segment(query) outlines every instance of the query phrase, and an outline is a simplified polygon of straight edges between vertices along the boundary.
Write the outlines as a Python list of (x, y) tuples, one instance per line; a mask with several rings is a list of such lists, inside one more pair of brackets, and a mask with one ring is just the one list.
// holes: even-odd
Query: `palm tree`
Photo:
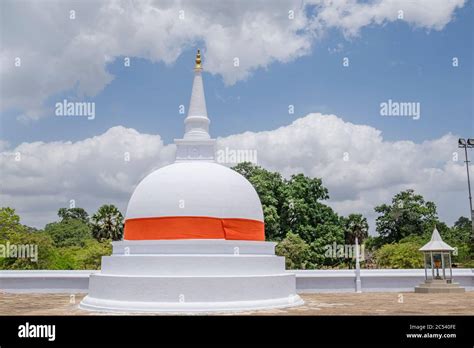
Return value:
[[(363, 215), (359, 214), (350, 214), (347, 218), (343, 218), (343, 224), (345, 233), (345, 237), (346, 243), (355, 247), (355, 241), (357, 237), (359, 246), (362, 245), (363, 240), (368, 237), (368, 231), (369, 227), (366, 219)], [(355, 267), (355, 259), (346, 261), (349, 268)]]
[(103, 239), (121, 240), (123, 235), (123, 216), (116, 206), (112, 205), (102, 205), (98, 210), (92, 217), (91, 222), (92, 229), (92, 233), (95, 238), (100, 241), (105, 240)]
[(359, 214), (350, 214), (344, 221), (345, 239), (347, 244), (355, 244), (355, 239), (357, 236), (359, 244), (362, 244), (363, 240), (368, 237), (368, 231), (369, 227), (366, 219), (363, 215)]

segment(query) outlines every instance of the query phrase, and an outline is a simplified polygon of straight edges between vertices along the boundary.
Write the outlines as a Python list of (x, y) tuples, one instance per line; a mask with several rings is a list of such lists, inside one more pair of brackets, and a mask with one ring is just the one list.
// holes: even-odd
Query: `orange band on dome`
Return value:
[(248, 219), (230, 218), (198, 217), (186, 217), (170, 217), (136, 218), (128, 219), (125, 221), (124, 234), (124, 240), (162, 240), (185, 239), (216, 239), (239, 240), (254, 240), (265, 241), (264, 228), (264, 223), (260, 221)]

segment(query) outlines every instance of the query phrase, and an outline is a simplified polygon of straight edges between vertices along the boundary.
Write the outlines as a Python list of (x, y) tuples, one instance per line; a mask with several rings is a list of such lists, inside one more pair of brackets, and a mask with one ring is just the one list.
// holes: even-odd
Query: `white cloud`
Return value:
[(305, 117), (298, 119), (290, 125), (271, 131), (257, 133), (249, 132), (221, 139), (219, 144), (230, 148), (241, 149), (257, 149), (258, 163), (268, 169), (282, 172), (287, 177), (294, 173), (301, 172), (313, 177), (321, 177), (330, 194), (330, 204), (335, 210), (344, 215), (354, 212), (362, 213), (370, 218), (373, 227), (374, 214), (373, 207), (382, 203), (389, 203), (393, 195), (405, 189), (413, 188), (427, 199), (435, 201), (442, 208), (439, 212), (441, 217), (450, 223), (454, 222), (459, 216), (468, 214), (466, 194), (466, 175), (461, 152), (457, 162), (453, 161), (453, 153), (458, 151), (456, 135), (448, 134), (440, 138), (419, 144), (409, 141), (400, 141), (390, 142), (383, 139), (381, 132), (373, 127), (346, 122), (334, 115), (309, 114)]
[[(94, 211), (105, 202), (115, 203), (124, 211), (131, 192), (140, 179), (154, 169), (174, 161), (174, 145), (164, 145), (159, 135), (140, 134), (135, 130), (119, 126), (111, 128), (104, 134), (76, 142), (24, 143), (8, 151), (1, 152), (0, 172), (2, 185), (0, 205), (16, 207), (26, 223), (40, 227), (46, 222), (55, 220), (55, 215), (59, 207), (69, 206), (71, 200), (74, 200), (76, 205)], [(20, 160), (13, 155), (18, 153), (22, 154)]]
[[(268, 169), (282, 172), (287, 177), (294, 173), (302, 172), (312, 177), (321, 177), (331, 196), (330, 203), (338, 212), (345, 215), (354, 212), (364, 213), (373, 222), (374, 217), (373, 206), (390, 201), (394, 194), (404, 189), (412, 188), (437, 204), (441, 218), (451, 224), (461, 215), (467, 215), (466, 179), (461, 152), (458, 162), (453, 161), (453, 153), (457, 151), (457, 137), (451, 134), (419, 144), (408, 141), (389, 142), (384, 140), (380, 131), (372, 127), (346, 122), (334, 115), (310, 114), (297, 120), (291, 124), (274, 130), (261, 132), (247, 132), (218, 139), (218, 147), (239, 150), (246, 149), (257, 150), (259, 164)], [(77, 142), (43, 142), (25, 143), (1, 153), (0, 169), (2, 186), (1, 204), (16, 208), (26, 224), (42, 227), (46, 222), (55, 220), (58, 208), (68, 205), (71, 199), (92, 213), (102, 204), (111, 203), (118, 205), (123, 212), (134, 187), (146, 175), (154, 169), (173, 161), (175, 145), (164, 145), (159, 135), (140, 134), (135, 130), (122, 127), (113, 127), (103, 134)], [(21, 152), (21, 161), (16, 161), (10, 154)], [(130, 153), (130, 162), (124, 161), (125, 152)], [(344, 160), (344, 152), (348, 153), (348, 161)]]
[(456, 9), (464, 6), (465, 0), (380, 0), (364, 2), (353, 0), (313, 0), (312, 3), (316, 5), (318, 9), (318, 15), (312, 25), (317, 28), (334, 27), (341, 29), (348, 36), (353, 36), (358, 34), (360, 29), (366, 26), (374, 24), (379, 25), (399, 20), (405, 21), (416, 27), (438, 30), (442, 29), (452, 20), (454, 12)]
[[(332, 27), (340, 28), (348, 35), (355, 35), (363, 26), (395, 21), (399, 9), (403, 9), (406, 22), (418, 27), (440, 30), (451, 20), (456, 9), (463, 6), (465, 0), (385, 0), (361, 3), (351, 0), (302, 2), (298, 0), (276, 1), (269, 6), (269, 1), (234, 2), (230, 1), (96, 1), (21, 1), (3, 0), (1, 6), (2, 49), (0, 55), (0, 80), (2, 84), (2, 109), (18, 109), (23, 119), (35, 119), (50, 113), (44, 103), (47, 99), (60, 93), (68, 93), (79, 98), (97, 95), (114, 78), (106, 69), (107, 64), (121, 56), (138, 57), (171, 64), (186, 50), (200, 45), (204, 48), (205, 66), (209, 72), (221, 75), (227, 84), (232, 84), (249, 76), (253, 70), (267, 67), (273, 62), (288, 62), (309, 53), (316, 38)], [(21, 58), (21, 67), (14, 66), (16, 56)], [(239, 57), (239, 67), (234, 66), (234, 57)], [(75, 19), (70, 19), (70, 10), (75, 10)], [(294, 11), (294, 19), (289, 19), (289, 10)], [(184, 11), (184, 19), (180, 19), (180, 11)]]

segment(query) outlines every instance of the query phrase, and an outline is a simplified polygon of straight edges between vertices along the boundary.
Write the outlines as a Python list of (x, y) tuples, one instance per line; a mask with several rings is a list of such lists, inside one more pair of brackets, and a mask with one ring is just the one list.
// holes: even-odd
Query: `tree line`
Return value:
[[(320, 178), (312, 178), (299, 173), (286, 180), (277, 172), (272, 172), (246, 161), (232, 168), (249, 180), (259, 195), (264, 213), (266, 241), (277, 241), (276, 254), (286, 257), (286, 264), (288, 269), (345, 268), (354, 266), (354, 255), (336, 255), (327, 253), (328, 246), (354, 246), (356, 237), (364, 250), (363, 267), (402, 268), (423, 268), (423, 258), (418, 249), (430, 239), (432, 231), (436, 226), (445, 241), (457, 249), (452, 259), (457, 267), (473, 267), (473, 248), (470, 243), (471, 221), (465, 217), (460, 217), (453, 226), (448, 226), (438, 218), (436, 205), (410, 189), (400, 192), (393, 197), (390, 203), (382, 204), (373, 208), (377, 214), (375, 235), (370, 237), (367, 219), (361, 214), (357, 213), (341, 216), (325, 203), (330, 197)], [(101, 256), (111, 254), (110, 241), (123, 239), (123, 215), (114, 205), (103, 205), (91, 216), (82, 208), (59, 208), (58, 221), (47, 224), (41, 231), (21, 224), (19, 216), (9, 207), (0, 208), (0, 244), (36, 244), (40, 253), (37, 263), (26, 259), (0, 258), (0, 269), (100, 269)]]
[(83, 208), (60, 208), (58, 212), (59, 221), (49, 223), (41, 230), (20, 224), (20, 217), (16, 214), (14, 209), (7, 207), (0, 208), (0, 245), (38, 245), (38, 255), (37, 262), (27, 258), (0, 257), (0, 269), (99, 269), (102, 256), (111, 254), (111, 240), (122, 240), (123, 230), (123, 217), (120, 211), (113, 205), (102, 205), (91, 218)]
[(428, 242), (435, 226), (445, 241), (456, 249), (453, 259), (457, 267), (473, 267), (473, 247), (470, 242), (472, 227), (470, 219), (461, 216), (451, 227), (439, 220), (435, 203), (428, 201), (411, 189), (403, 191), (395, 195), (390, 203), (378, 205), (374, 209), (377, 214), (375, 236), (369, 236), (369, 226), (366, 219), (362, 214), (354, 213), (347, 216), (340, 216), (324, 202), (329, 199), (329, 193), (319, 178), (311, 178), (302, 174), (293, 175), (288, 179), (283, 178), (278, 172), (272, 172), (248, 162), (239, 164), (233, 168), (249, 180), (256, 190), (261, 200), (264, 214), (266, 239), (278, 242), (276, 249), (277, 253), (286, 257), (287, 269), (341, 268), (354, 267), (354, 257), (338, 257), (328, 256), (326, 252), (328, 245), (354, 245), (356, 237), (363, 245), (366, 257), (361, 267), (410, 268), (423, 267), (423, 255), (417, 250)]

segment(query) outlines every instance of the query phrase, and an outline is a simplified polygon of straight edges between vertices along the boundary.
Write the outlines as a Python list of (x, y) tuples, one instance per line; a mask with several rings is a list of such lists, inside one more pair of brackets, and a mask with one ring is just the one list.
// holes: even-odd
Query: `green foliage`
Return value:
[(285, 201), (282, 206), (282, 220), (281, 225), (284, 230), (292, 231), (303, 239), (311, 247), (312, 263), (314, 266), (323, 265), (332, 265), (341, 261), (339, 260), (325, 256), (325, 246), (335, 243), (338, 244), (344, 244), (344, 228), (338, 215), (328, 206), (320, 202), (329, 198), (327, 189), (322, 184), (321, 179), (305, 177), (303, 174), (294, 175), (286, 182), (285, 191)]
[(371, 250), (377, 250), (375, 254), (379, 266), (384, 267), (402, 268), (423, 267), (423, 259), (416, 255), (423, 255), (417, 250), (428, 242), (435, 226), (439, 232), (444, 241), (456, 249), (452, 257), (453, 263), (461, 267), (469, 267), (473, 258), (470, 242), (472, 230), (471, 220), (461, 216), (451, 228), (437, 219), (436, 205), (432, 202), (426, 202), (422, 196), (415, 194), (413, 190), (407, 190), (395, 195), (390, 206), (385, 204), (376, 207), (375, 211), (381, 214), (376, 221), (378, 236), (369, 238), (366, 243), (366, 247)]
[(3, 207), (1, 208), (0, 209), (0, 233), (4, 234), (6, 236), (7, 233), (16, 230), (22, 230), (22, 228), (20, 224), (20, 220), (19, 216), (15, 213), (15, 210), (9, 207)]
[(91, 269), (95, 270), (100, 269), (102, 256), (110, 255), (112, 251), (111, 243), (109, 241), (99, 242), (94, 239), (87, 239), (83, 248), (81, 248), (76, 246), (67, 248), (61, 248), (60, 252), (62, 259), (64, 261), (63, 268), (71, 265), (75, 268), (70, 269), (80, 269), (87, 270)]
[(470, 220), (465, 217), (460, 217), (454, 224), (452, 228), (447, 227), (445, 224), (438, 225), (439, 232), (444, 241), (456, 249), (452, 258), (453, 263), (461, 267), (472, 267), (474, 257), (473, 256), (474, 249), (471, 242), (472, 225)]
[(286, 236), (282, 241), (278, 243), (275, 250), (277, 255), (285, 257), (286, 267), (288, 269), (307, 269), (311, 261), (311, 250), (309, 245), (299, 236), (289, 231)]
[(375, 258), (377, 266), (381, 268), (393, 268), (397, 269), (408, 268), (424, 268), (423, 256), (419, 249), (419, 244), (411, 242), (406, 242), (404, 243), (386, 244), (376, 251)]
[(50, 235), (54, 242), (57, 247), (79, 246), (82, 247), (85, 245), (86, 241), (92, 238), (91, 229), (89, 225), (80, 220), (72, 218), (64, 219), (60, 222), (56, 222), (45, 225), (45, 232)]
[(60, 222), (51, 223), (46, 226), (45, 231), (39, 231), (20, 224), (20, 219), (13, 209), (6, 207), (0, 209), (0, 248), (25, 246), (32, 247), (38, 253), (33, 252), (32, 257), (0, 257), (0, 269), (19, 270), (50, 269), (100, 269), (101, 256), (111, 254), (111, 247), (109, 239), (101, 243), (91, 237), (90, 227), (81, 220), (70, 218), (64, 219)]
[(56, 250), (51, 237), (42, 232), (38, 233), (31, 233), (24, 231), (17, 231), (10, 233), (8, 239), (0, 240), (0, 244), (4, 246), (10, 246), (14, 245), (19, 248), (27, 247), (30, 251), (30, 254), (24, 254), (30, 257), (12, 257), (0, 258), (0, 269), (21, 270), (50, 269), (54, 269), (54, 263), (51, 261), (55, 258)]
[(378, 248), (383, 245), (382, 237), (378, 236), (373, 236), (369, 235), (364, 241), (364, 244), (367, 251), (374, 251)]
[(260, 198), (264, 215), (265, 225), (265, 231), (266, 239), (271, 240), (280, 240), (285, 237), (285, 232), (281, 226), (281, 217), (282, 203), (284, 200), (284, 188), (285, 184), (283, 179), (279, 173), (268, 171), (249, 162), (245, 162), (237, 164), (233, 169), (245, 177), (252, 184)]
[[(452, 260), (453, 264), (462, 267), (470, 267), (469, 265), (472, 258), (471, 252), (469, 246), (469, 235), (464, 235), (455, 229), (456, 224), (450, 229), (445, 223), (438, 223), (437, 228), (443, 240), (451, 246), (456, 249), (452, 256)], [(427, 243), (428, 243), (431, 238), (432, 232), (428, 231), (422, 235), (410, 235), (400, 240), (400, 243), (411, 243), (415, 244), (420, 248)]]
[(320, 253), (325, 245), (335, 242), (339, 244), (344, 243), (344, 230), (338, 215), (328, 206), (320, 202), (329, 198), (328, 191), (322, 184), (321, 179), (308, 177), (302, 174), (293, 175), (289, 180), (284, 180), (279, 173), (273, 173), (247, 162), (241, 163), (233, 168), (248, 179), (252, 183), (258, 194), (262, 203), (264, 215), (266, 240), (272, 240), (281, 241), (289, 231), (303, 239), (310, 246), (314, 263), (323, 264), (332, 264), (338, 261), (324, 257), (324, 252)]
[(454, 224), (452, 228), (447, 230), (445, 236), (442, 236), (454, 244), (460, 244), (458, 243), (467, 244), (471, 243), (472, 227), (471, 220), (465, 217), (460, 217)]
[[(271, 172), (250, 163), (242, 163), (233, 168), (251, 182), (260, 197), (264, 214), (266, 240), (280, 241), (276, 248), (277, 254), (286, 257), (287, 269), (331, 268), (353, 266), (354, 261), (326, 255), (328, 245), (354, 244), (356, 236), (364, 245), (371, 262), (382, 268), (406, 268), (423, 267), (423, 255), (417, 250), (428, 242), (435, 225), (445, 241), (458, 250), (452, 259), (458, 267), (474, 267), (471, 241), (472, 225), (469, 219), (461, 216), (451, 228), (437, 219), (436, 204), (426, 201), (412, 190), (402, 191), (394, 196), (390, 205), (383, 204), (374, 208), (379, 215), (376, 220), (378, 236), (368, 236), (368, 226), (366, 218), (358, 213), (342, 218), (322, 202), (329, 198), (328, 190), (322, 185), (321, 179), (308, 177), (302, 174), (293, 175), (290, 179), (283, 179), (279, 173)], [(100, 269), (101, 257), (111, 253), (111, 240), (121, 240), (123, 233), (123, 216), (114, 205), (102, 205), (91, 219), (83, 208), (59, 209), (58, 214), (60, 221), (47, 224), (44, 231), (22, 225), (14, 209), (7, 207), (0, 208), (0, 248), (8, 243), (20, 245), (38, 245), (38, 262), (27, 258), (0, 258), (0, 269)]]
[(317, 227), (323, 224), (340, 225), (339, 218), (335, 212), (329, 207), (321, 203), (320, 200), (324, 200), (329, 198), (327, 189), (323, 187), (320, 179), (307, 177), (302, 174), (294, 175), (287, 182), (285, 189), (285, 201), (283, 204), (282, 225), (285, 230), (292, 230), (303, 238), (306, 242), (311, 243), (321, 236), (318, 232)]
[[(43, 233), (36, 232), (32, 233), (24, 226), (20, 224), (20, 219), (13, 208), (3, 207), (0, 210), (0, 244), (5, 257), (0, 257), (0, 269), (43, 269), (52, 267), (50, 260), (55, 254), (54, 244), (50, 236)], [(6, 250), (12, 250), (12, 248), (24, 250), (23, 257), (6, 257), (11, 255)]]
[(332, 266), (340, 263), (346, 261), (339, 258), (328, 257), (325, 255), (327, 250), (326, 247), (335, 243), (338, 245), (344, 244), (344, 230), (342, 226), (338, 224), (323, 223), (316, 226), (315, 233), (317, 236), (311, 244), (310, 243), (313, 257), (313, 261), (316, 266)]
[(381, 215), (376, 218), (376, 228), (381, 238), (378, 242), (385, 243), (390, 243), (397, 242), (403, 238), (412, 235), (422, 235), (428, 231), (432, 231), (438, 221), (437, 216), (436, 207), (433, 202), (425, 202), (422, 196), (414, 193), (414, 190), (409, 189), (396, 194), (392, 200), (392, 205), (385, 204), (375, 207), (375, 211)]
[(339, 219), (332, 209), (319, 201), (329, 198), (327, 189), (322, 184), (321, 179), (308, 177), (302, 174), (293, 175), (289, 180), (284, 180), (279, 173), (269, 171), (248, 162), (238, 164), (233, 168), (251, 182), (258, 194), (262, 204), (265, 221), (265, 232), (267, 240), (282, 240), (288, 231), (292, 231), (300, 236), (308, 243), (315, 241), (319, 236), (317, 230), (317, 225), (328, 223), (339, 226)]
[(99, 241), (103, 241), (107, 239), (115, 240), (121, 240), (123, 235), (123, 229), (124, 225), (123, 220), (123, 216), (119, 210), (113, 205), (102, 205), (98, 210), (92, 217), (92, 235)]
[(65, 248), (57, 248), (54, 256), (52, 260), (50, 269), (61, 270), (72, 270), (83, 269), (80, 264), (76, 263), (76, 257), (77, 249), (81, 249), (76, 247), (69, 247)]
[(87, 224), (89, 221), (89, 216), (87, 212), (82, 208), (76, 207), (78, 208), (60, 208), (58, 211), (58, 216), (60, 217), (61, 221), (62, 222), (71, 219), (75, 219), (80, 220), (84, 223)]

